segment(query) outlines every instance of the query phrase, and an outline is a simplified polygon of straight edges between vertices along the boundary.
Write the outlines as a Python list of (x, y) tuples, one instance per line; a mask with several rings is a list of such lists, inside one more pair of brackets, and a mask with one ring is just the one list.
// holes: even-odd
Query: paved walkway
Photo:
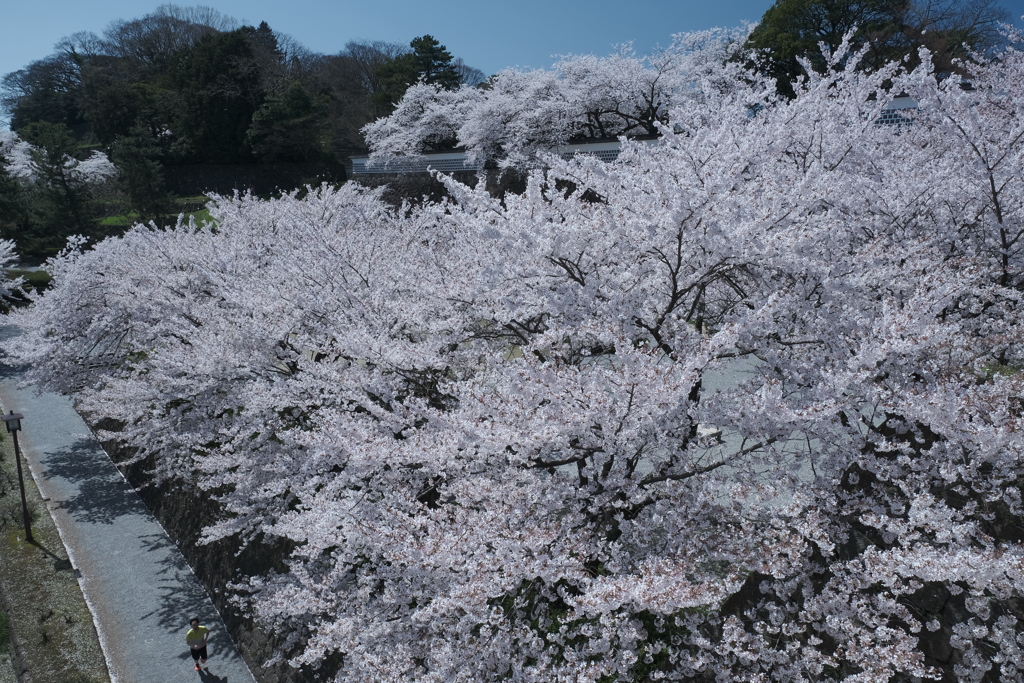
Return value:
[[(0, 364), (0, 404), (6, 414), (12, 410), (25, 416), (19, 438), (22, 452), (62, 537), (91, 611), (114, 683), (175, 683), (182, 681), (217, 683), (254, 683), (254, 679), (238, 653), (208, 595), (176, 547), (91, 434), (66, 397), (53, 394), (37, 394), (34, 389), (18, 389), (19, 370)], [(196, 673), (184, 642), (188, 617), (196, 614), (211, 630), (209, 672)], [(0, 344), (14, 333), (10, 327), (0, 328)]]

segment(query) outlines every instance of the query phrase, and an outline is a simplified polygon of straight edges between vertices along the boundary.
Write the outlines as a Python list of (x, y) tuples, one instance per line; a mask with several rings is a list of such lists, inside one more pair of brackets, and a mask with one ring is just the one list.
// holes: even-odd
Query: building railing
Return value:
[[(471, 161), (464, 150), (443, 152), (428, 152), (418, 157), (407, 157), (387, 163), (370, 163), (368, 155), (352, 156), (352, 175), (425, 173), (430, 169), (447, 173), (461, 171), (479, 171), (484, 169), (483, 161)], [(616, 139), (565, 145), (553, 148), (551, 152), (567, 160), (577, 155), (586, 155), (593, 156), (606, 163), (615, 162), (621, 151), (621, 141)], [(908, 125), (913, 121), (905, 115), (917, 107), (917, 102), (908, 96), (901, 95), (888, 104), (876, 123), (883, 125)], [(649, 144), (655, 143), (657, 139), (642, 139)]]
[(425, 173), (430, 169), (447, 173), (461, 171), (478, 171), (483, 169), (483, 163), (470, 161), (465, 151), (454, 151), (450, 152), (427, 153), (419, 157), (404, 158), (388, 163), (377, 163), (371, 164), (368, 155), (352, 156), (352, 175), (408, 173)]
[(912, 98), (906, 95), (902, 95), (893, 99), (885, 108), (883, 112), (874, 122), (879, 125), (909, 125), (913, 122), (911, 118), (906, 115), (912, 111), (917, 109), (917, 102)]
[[(448, 152), (428, 152), (418, 157), (409, 157), (386, 163), (371, 163), (368, 155), (352, 156), (352, 175), (379, 174), (387, 174), (424, 173), (431, 169), (442, 172), (471, 171), (481, 171), (485, 165), (479, 161), (470, 161), (466, 151), (452, 151)], [(578, 155), (592, 155), (605, 162), (611, 162), (616, 160), (621, 150), (621, 142), (617, 140), (610, 140), (566, 145), (555, 148), (551, 151), (566, 160)]]

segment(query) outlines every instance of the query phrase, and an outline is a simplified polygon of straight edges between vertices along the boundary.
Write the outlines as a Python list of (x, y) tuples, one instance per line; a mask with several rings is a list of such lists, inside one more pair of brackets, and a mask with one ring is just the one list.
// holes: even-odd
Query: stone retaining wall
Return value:
[(286, 571), (281, 560), (290, 550), (282, 545), (272, 546), (255, 543), (242, 550), (237, 540), (229, 539), (201, 545), (197, 543), (203, 528), (215, 521), (219, 505), (195, 488), (187, 488), (179, 484), (152, 485), (146, 472), (150, 465), (144, 461), (125, 466), (131, 454), (110, 441), (102, 444), (128, 481), (138, 488), (139, 495), (178, 547), (209, 594), (239, 650), (258, 683), (312, 683), (330, 679), (332, 672), (300, 670), (283, 663), (267, 666), (266, 662), (280, 653), (283, 638), (263, 631), (235, 605), (229, 602), (228, 584), (241, 581), (247, 577), (266, 574), (269, 570)]

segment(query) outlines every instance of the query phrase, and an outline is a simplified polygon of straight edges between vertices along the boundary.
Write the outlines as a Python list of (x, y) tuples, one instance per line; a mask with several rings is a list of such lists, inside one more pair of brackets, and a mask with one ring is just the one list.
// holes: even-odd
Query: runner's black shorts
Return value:
[(191, 655), (193, 659), (197, 661), (201, 659), (208, 659), (207, 645), (203, 647), (198, 649), (190, 649)]

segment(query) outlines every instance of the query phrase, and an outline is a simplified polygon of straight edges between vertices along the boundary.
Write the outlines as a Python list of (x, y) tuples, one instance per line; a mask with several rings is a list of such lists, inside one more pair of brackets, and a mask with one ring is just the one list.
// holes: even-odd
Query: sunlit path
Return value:
[[(63, 539), (92, 612), (113, 680), (123, 683), (150, 681), (172, 682), (198, 680), (221, 683), (246, 683), (254, 680), (237, 651), (204, 588), (192, 572), (184, 558), (93, 437), (66, 397), (17, 388), (19, 370), (0, 364), (0, 402), (5, 412), (12, 410), (25, 414), (20, 441), (26, 459)], [(196, 674), (184, 642), (188, 618), (195, 613), (211, 628), (209, 673)], [(0, 341), (10, 338), (12, 328), (0, 328)]]

